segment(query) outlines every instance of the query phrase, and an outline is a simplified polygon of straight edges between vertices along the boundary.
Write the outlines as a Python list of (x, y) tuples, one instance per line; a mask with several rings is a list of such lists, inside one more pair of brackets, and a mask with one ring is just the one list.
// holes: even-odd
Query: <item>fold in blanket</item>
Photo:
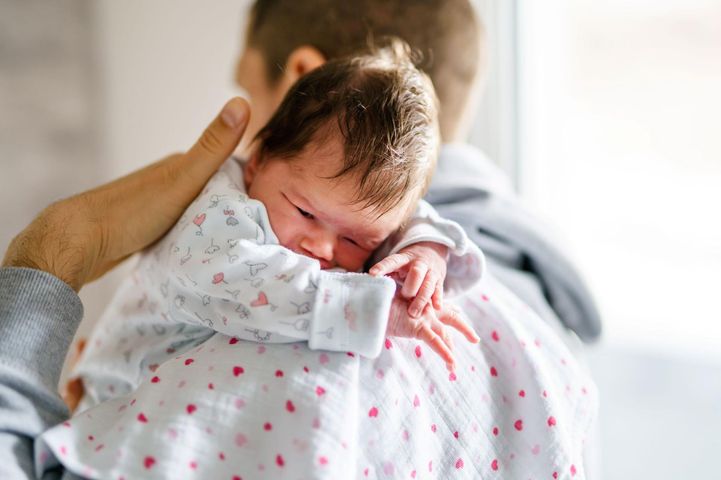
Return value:
[(466, 231), (468, 235), (485, 253), (489, 270), (551, 325), (560, 322), (573, 331), (585, 342), (597, 340), (601, 332), (600, 315), (590, 291), (579, 272), (564, 252), (563, 244), (550, 226), (528, 212), (520, 202), (504, 173), (477, 148), (464, 144), (447, 144), (442, 148), (437, 170), (426, 198), (437, 210), (441, 216), (459, 223)]

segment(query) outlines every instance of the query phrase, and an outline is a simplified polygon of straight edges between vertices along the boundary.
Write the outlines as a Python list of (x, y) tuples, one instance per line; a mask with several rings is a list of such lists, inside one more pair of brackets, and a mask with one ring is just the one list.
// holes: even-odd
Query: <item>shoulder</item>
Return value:
[(222, 164), (218, 171), (218, 173), (228, 178), (236, 188), (242, 192), (245, 192), (243, 176), (243, 169), (245, 161), (239, 157), (231, 156)]

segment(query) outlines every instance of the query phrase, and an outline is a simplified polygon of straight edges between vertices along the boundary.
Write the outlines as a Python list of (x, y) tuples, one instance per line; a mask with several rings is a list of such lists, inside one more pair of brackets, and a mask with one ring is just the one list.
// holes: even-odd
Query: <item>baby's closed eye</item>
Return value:
[(303, 217), (310, 219), (313, 219), (314, 217), (312, 214), (296, 206), (297, 209)]

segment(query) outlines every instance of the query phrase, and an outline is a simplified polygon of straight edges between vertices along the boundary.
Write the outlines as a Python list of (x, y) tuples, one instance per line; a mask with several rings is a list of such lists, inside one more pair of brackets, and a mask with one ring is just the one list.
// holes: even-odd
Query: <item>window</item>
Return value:
[(563, 230), (602, 307), (606, 343), (721, 356), (721, 296), (719, 292), (721, 265), (721, 137), (718, 119), (721, 105), (721, 4), (712, 0), (572, 1), (549, 0), (542, 2), (519, 2), (517, 21), (519, 50), (518, 97), (520, 170), (519, 185), (524, 198)]

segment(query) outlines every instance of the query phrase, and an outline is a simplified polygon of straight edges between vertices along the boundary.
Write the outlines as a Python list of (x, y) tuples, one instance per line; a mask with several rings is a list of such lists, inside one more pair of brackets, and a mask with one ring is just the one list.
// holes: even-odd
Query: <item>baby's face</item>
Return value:
[(408, 202), (404, 202), (380, 217), (370, 208), (363, 209), (358, 205), (352, 205), (356, 193), (357, 181), (351, 175), (338, 179), (326, 179), (338, 172), (343, 160), (343, 144), (338, 133), (319, 145), (311, 141), (306, 148), (292, 159), (267, 159), (258, 166), (255, 153), (244, 169), (244, 177), (249, 197), (262, 201), (267, 209), (272, 228), (279, 239), (280, 244), (297, 253), (317, 259), (323, 269), (339, 267), (349, 271), (359, 271), (372, 253), (389, 235), (399, 227), (409, 207)]

